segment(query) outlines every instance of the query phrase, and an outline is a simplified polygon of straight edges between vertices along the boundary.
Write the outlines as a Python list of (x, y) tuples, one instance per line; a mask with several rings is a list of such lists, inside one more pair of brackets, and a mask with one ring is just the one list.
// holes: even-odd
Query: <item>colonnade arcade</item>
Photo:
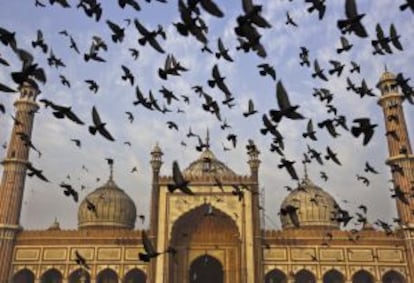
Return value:
[[(309, 270), (303, 269), (292, 275), (287, 275), (282, 271), (277, 269), (273, 269), (266, 274), (265, 279), (265, 283), (286, 283), (290, 282), (301, 283), (316, 283), (317, 279), (315, 275)], [(365, 270), (360, 270), (354, 273), (348, 282), (347, 278), (342, 274), (342, 273), (334, 269), (331, 269), (324, 274), (322, 278), (322, 283), (343, 283), (347, 282), (358, 283), (376, 283), (375, 277), (369, 272)], [(386, 283), (406, 283), (405, 278), (398, 272), (393, 270), (389, 270), (384, 274), (379, 282)]]
[(98, 273), (95, 279), (91, 280), (90, 274), (84, 269), (78, 269), (74, 271), (64, 280), (62, 273), (56, 269), (52, 268), (43, 273), (40, 278), (36, 279), (34, 273), (30, 270), (25, 268), (19, 271), (13, 276), (12, 283), (90, 283), (94, 281), (96, 283), (146, 283), (146, 274), (142, 271), (136, 268), (132, 269), (122, 278), (117, 274), (114, 270), (107, 268)]

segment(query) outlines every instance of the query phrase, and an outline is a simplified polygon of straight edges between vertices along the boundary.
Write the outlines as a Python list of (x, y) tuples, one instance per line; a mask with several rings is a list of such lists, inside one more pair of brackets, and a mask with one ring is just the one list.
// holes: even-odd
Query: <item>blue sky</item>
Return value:
[[(357, 1), (359, 12), (367, 14), (362, 21), (370, 35), (367, 40), (351, 35), (346, 37), (354, 46), (349, 53), (338, 55), (335, 50), (339, 47), (340, 32), (336, 26), (336, 19), (344, 17), (344, 1), (329, 1), (324, 20), (318, 21), (317, 15), (306, 11), (308, 5), (302, 1), (254, 1), (263, 6), (263, 15), (272, 25), (272, 29), (260, 29), (263, 44), (269, 55), (264, 60), (252, 53), (247, 54), (234, 49), (238, 44), (234, 30), (237, 15), (241, 12), (241, 1), (216, 1), (226, 16), (221, 19), (202, 13), (209, 27), (209, 47), (216, 51), (218, 36), (223, 40), (235, 62), (229, 63), (201, 52), (201, 45), (193, 38), (179, 36), (172, 23), (179, 20), (177, 1), (166, 3), (139, 1), (142, 10), (137, 12), (129, 8), (121, 9), (116, 2), (103, 4), (104, 10), (101, 21), (97, 23), (75, 7), (78, 1), (69, 1), (73, 8), (64, 9), (57, 5), (51, 6), (44, 0), (47, 8), (35, 8), (34, 1), (6, 1), (0, 10), (0, 26), (16, 33), (17, 45), (32, 52), (36, 61), (47, 71), (48, 83), (41, 86), (42, 97), (63, 105), (70, 105), (86, 124), (91, 124), (91, 108), (95, 105), (117, 142), (110, 142), (99, 136), (90, 136), (86, 126), (79, 126), (65, 120), (61, 121), (54, 118), (48, 109), (41, 108), (35, 119), (33, 142), (43, 154), (40, 159), (32, 151), (31, 160), (52, 182), (48, 184), (27, 177), (21, 223), (28, 229), (46, 228), (57, 216), (63, 228), (75, 228), (77, 224), (77, 204), (66, 198), (58, 185), (61, 181), (69, 182), (78, 190), (82, 184), (88, 188), (81, 192), (81, 198), (108, 179), (106, 157), (115, 158), (115, 180), (135, 201), (138, 213), (148, 215), (150, 188), (150, 151), (157, 141), (164, 151), (164, 164), (160, 173), (170, 175), (172, 161), (177, 159), (183, 169), (200, 154), (195, 150), (196, 140), (187, 140), (186, 134), (190, 125), (194, 132), (203, 135), (208, 127), (211, 133), (212, 149), (218, 158), (240, 174), (249, 174), (245, 147), (248, 139), (253, 139), (261, 150), (260, 184), (265, 190), (266, 223), (268, 228), (279, 228), (278, 212), (280, 203), (287, 194), (284, 185), (296, 186), (285, 171), (277, 168), (280, 158), (277, 154), (269, 152), (270, 137), (261, 135), (259, 131), (262, 125), (261, 115), (278, 106), (275, 97), (276, 82), (269, 78), (260, 76), (256, 65), (267, 62), (275, 67), (277, 75), (289, 93), (292, 104), (300, 104), (299, 110), (308, 119), (301, 121), (283, 120), (278, 127), (285, 137), (287, 159), (296, 160), (296, 169), (301, 176), (303, 171), (300, 161), (307, 144), (323, 152), (328, 145), (338, 153), (342, 166), (327, 162), (322, 167), (314, 162), (308, 171), (314, 182), (334, 196), (340, 205), (353, 211), (362, 202), (368, 206), (369, 219), (373, 222), (378, 218), (389, 220), (395, 216), (395, 203), (390, 197), (389, 170), (384, 164), (387, 152), (382, 112), (377, 103), (377, 98), (360, 98), (344, 88), (346, 75), (359, 84), (363, 77), (378, 96), (376, 84), (386, 64), (391, 71), (413, 78), (414, 46), (414, 14), (408, 10), (400, 12), (398, 8), (402, 1)], [(313, 88), (327, 87), (335, 94), (334, 103), (340, 113), (348, 117), (348, 125), (354, 118), (368, 117), (378, 125), (373, 140), (365, 147), (347, 131), (339, 130), (341, 136), (333, 140), (323, 129), (317, 129), (318, 142), (301, 139), (309, 118), (317, 122), (333, 116), (326, 113), (325, 107), (312, 95)], [(231, 110), (222, 105), (222, 115), (233, 128), (223, 131), (214, 116), (201, 110), (201, 99), (190, 88), (195, 85), (202, 85), (207, 93), (221, 101), (224, 94), (207, 86), (213, 64), (217, 64), (236, 100), (236, 106)], [(174, 112), (162, 115), (131, 104), (135, 97), (135, 89), (121, 79), (121, 64), (130, 68), (140, 89), (147, 95), (150, 89), (161, 105), (165, 102), (158, 91), (163, 85), (178, 95), (188, 95), (192, 103), (174, 102), (171, 108)], [(376, 23), (381, 23), (386, 35), (392, 22), (400, 33), (404, 51), (384, 56), (373, 56), (370, 41), (374, 38)], [(311, 61), (316, 58), (326, 73), (330, 67), (329, 60), (339, 60), (347, 65), (340, 79), (329, 75), (329, 83), (310, 77), (313, 70), (299, 65), (299, 46), (309, 47)], [(161, 23), (167, 34), (167, 40), (160, 40), (160, 44), (167, 52), (163, 55), (148, 46), (142, 47), (137, 42), (139, 35), (132, 23), (129, 27), (125, 20), (136, 18), (151, 30)], [(98, 35), (108, 43), (109, 51), (101, 54), (108, 63), (87, 63), (69, 47), (69, 39), (58, 33), (66, 29), (74, 38), (83, 54), (88, 50), (93, 36)], [(38, 28), (42, 30), (47, 43), (57, 57), (61, 58), (67, 67), (57, 69), (47, 66), (47, 55), (30, 46)], [(164, 82), (157, 76), (157, 69), (163, 65), (167, 53), (175, 56), (189, 70), (180, 77), (173, 77)], [(8, 142), (12, 121), (14, 95), (1, 94), (0, 101), (6, 108), (6, 115), (0, 115), (1, 143)], [(11, 67), (0, 67), (0, 82), (13, 86), (9, 73), (21, 67), (11, 50), (1, 45), (0, 54), (10, 62)], [(111, 32), (105, 23), (107, 19), (125, 27), (126, 36), (122, 44), (114, 44), (110, 38)], [(372, 184), (367, 188), (355, 178), (356, 174), (362, 174), (366, 160), (379, 170), (381, 175), (367, 175)], [(233, 150), (224, 152), (222, 144), (229, 146), (226, 136), (230, 133), (238, 134), (238, 147)], [(414, 118), (413, 105), (405, 103), (405, 116), (412, 137)], [(241, 116), (252, 98), (259, 113), (248, 118)], [(100, 84), (98, 94), (92, 94), (84, 83), (84, 79), (94, 79)], [(361, 74), (349, 74), (350, 60), (358, 62), (361, 66)], [(284, 25), (287, 10), (298, 24), (298, 28)], [(140, 52), (138, 60), (133, 61), (127, 48), (137, 48)], [(59, 74), (63, 75), (72, 83), (70, 89), (60, 83)], [(168, 129), (166, 121), (178, 122), (179, 132)], [(74, 138), (82, 139), (82, 150), (69, 141)], [(131, 111), (136, 118), (131, 125), (124, 111)], [(327, 183), (320, 178), (320, 171), (325, 171), (329, 177)], [(136, 166), (140, 172), (131, 174), (130, 170)], [(124, 141), (131, 141), (132, 147), (125, 146)], [(89, 169), (89, 174), (82, 170), (83, 164)], [(184, 110), (184, 114), (176, 112), (177, 108)], [(181, 141), (187, 142), (187, 147), (180, 145)], [(0, 157), (6, 153), (1, 148)]]

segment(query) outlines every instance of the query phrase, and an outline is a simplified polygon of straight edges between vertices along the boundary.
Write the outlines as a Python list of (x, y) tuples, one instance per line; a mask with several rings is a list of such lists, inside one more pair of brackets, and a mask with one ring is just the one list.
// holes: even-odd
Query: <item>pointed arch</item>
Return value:
[(79, 268), (78, 268), (71, 273), (68, 278), (68, 283), (90, 283), (90, 275), (85, 269)]
[(316, 278), (314, 274), (308, 270), (304, 269), (303, 269), (299, 271), (294, 275), (294, 283), (316, 283)]
[(190, 268), (189, 274), (190, 282), (195, 283), (212, 283), (210, 282), (219, 283), (224, 283), (224, 277), (223, 266), (220, 261), (211, 255), (205, 254), (197, 258), (191, 263)]
[(18, 272), (14, 274), (12, 279), (12, 283), (34, 283), (35, 279), (35, 277), (34, 273), (30, 270), (26, 268), (19, 270)]
[(323, 283), (344, 283), (345, 281), (345, 276), (340, 272), (335, 269), (331, 269), (324, 274), (323, 279)]
[[(171, 230), (171, 243), (174, 247), (175, 243), (183, 241), (179, 238), (184, 238), (189, 235), (193, 235), (191, 241), (209, 242), (226, 241), (233, 242), (239, 239), (240, 234), (236, 223), (233, 218), (213, 205), (206, 203), (192, 209), (180, 216), (174, 224)], [(204, 233), (205, 231), (209, 231), (209, 233)], [(219, 232), (217, 233), (210, 233), (212, 232)]]
[(96, 278), (96, 283), (118, 283), (118, 274), (113, 270), (109, 268), (107, 268), (99, 272)]
[(61, 272), (54, 268), (52, 268), (43, 273), (43, 274), (40, 279), (40, 282), (43, 283), (62, 283), (63, 277), (61, 273)]
[(394, 270), (391, 270), (387, 272), (382, 276), (382, 282), (385, 283), (406, 283), (406, 280), (404, 276), (400, 273)]
[(231, 254), (228, 265), (233, 266), (234, 272), (229, 272), (223, 271), (226, 277), (229, 282), (239, 282), (241, 273), (240, 268), (241, 243), (239, 227), (231, 216), (209, 203), (204, 203), (188, 211), (180, 216), (173, 224), (171, 230), (171, 237), (168, 244), (179, 252), (176, 256), (177, 260), (169, 260), (168, 279), (173, 283), (188, 282), (188, 273), (193, 257), (189, 259), (188, 251), (197, 246), (204, 250), (206, 254), (210, 251), (217, 250), (219, 246), (226, 245), (226, 253)]
[(352, 283), (374, 283), (374, 277), (372, 274), (365, 270), (359, 270), (359, 271), (355, 273), (352, 277)]
[(136, 268), (129, 270), (125, 275), (123, 281), (123, 283), (146, 283), (146, 274), (141, 270), (137, 268)]
[(270, 271), (265, 275), (265, 283), (287, 283), (287, 277), (285, 273), (278, 269), (274, 269)]

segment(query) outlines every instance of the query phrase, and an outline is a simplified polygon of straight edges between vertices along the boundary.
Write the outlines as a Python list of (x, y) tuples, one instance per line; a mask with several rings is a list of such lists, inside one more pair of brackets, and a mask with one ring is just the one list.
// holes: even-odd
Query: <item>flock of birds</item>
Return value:
[[(198, 97), (201, 102), (201, 109), (214, 116), (223, 131), (233, 129), (223, 114), (225, 108), (231, 109), (238, 103), (220, 69), (220, 64), (235, 62), (234, 56), (223, 40), (218, 38), (216, 51), (209, 40), (206, 16), (220, 18), (225, 16), (219, 5), (211, 0), (178, 0), (179, 21), (173, 24), (179, 36), (194, 38), (201, 46), (201, 52), (207, 56), (214, 56), (218, 62), (212, 67), (207, 83), (210, 90), (218, 90), (223, 96), (221, 102), (208, 93), (206, 87), (199, 84), (192, 87), (195, 97), (175, 94), (174, 90), (163, 87), (158, 91), (162, 96), (163, 102), (150, 90), (146, 95), (138, 86), (136, 77), (128, 66), (121, 65), (122, 74), (121, 79), (135, 89), (135, 99), (131, 105), (164, 114), (172, 112), (172, 106), (179, 102), (195, 105), (193, 101)], [(286, 170), (293, 181), (300, 181), (294, 165), (298, 161), (288, 159), (285, 155), (285, 138), (278, 126), (285, 120), (305, 120), (300, 104), (296, 105), (290, 101), (289, 94), (282, 81), (277, 79), (275, 67), (266, 62), (257, 65), (258, 74), (275, 82), (276, 104), (262, 115), (261, 135), (272, 137), (269, 150), (281, 158), (277, 168)], [(354, 46), (349, 37), (359, 40), (371, 39), (372, 55), (383, 55), (404, 51), (396, 26), (391, 24), (387, 35), (379, 22), (376, 26), (375, 36), (369, 35), (363, 21), (365, 14), (357, 10), (356, 0), (345, 0), (344, 16), (337, 21), (337, 28), (341, 31), (340, 46), (335, 50), (339, 54), (349, 52)], [(362, 138), (362, 145), (366, 146), (372, 139), (377, 125), (368, 117), (357, 117), (351, 121), (339, 112), (334, 103), (334, 94), (328, 88), (314, 88), (313, 96), (321, 102), (332, 117), (318, 122), (309, 119), (302, 135), (304, 142), (318, 141), (316, 128), (327, 132), (333, 139), (340, 136), (339, 129), (348, 132), (356, 138)], [(234, 33), (239, 44), (235, 51), (254, 54), (266, 61), (267, 53), (262, 41), (261, 29), (271, 29), (272, 25), (263, 15), (261, 5), (254, 4), (252, 0), (241, 0), (243, 11), (237, 18)], [(164, 82), (191, 70), (178, 61), (174, 54), (167, 53), (163, 44), (167, 37), (163, 27), (150, 28), (137, 19), (126, 19), (127, 26), (133, 25), (138, 35), (138, 46), (127, 48), (131, 58), (136, 61), (140, 55), (140, 48), (152, 48), (161, 55), (166, 54), (164, 65), (159, 68), (157, 75)], [(11, 78), (17, 86), (27, 83), (37, 87), (48, 82), (45, 70), (36, 62), (31, 50), (21, 47), (11, 27), (0, 27), (0, 40), (2, 47), (12, 50), (22, 64), (21, 69), (10, 72)], [(298, 65), (302, 68), (313, 68), (311, 75), (314, 80), (328, 81), (330, 76), (344, 78), (346, 64), (337, 60), (329, 60), (331, 68), (325, 71), (317, 58), (311, 59), (311, 51), (305, 46), (299, 46), (298, 51)], [(98, 35), (92, 36), (89, 48), (83, 52), (68, 30), (62, 30), (59, 34), (68, 39), (70, 48), (85, 62), (106, 63), (105, 54), (112, 46)], [(32, 49), (39, 50), (46, 56), (49, 67), (54, 70), (60, 70), (66, 67), (64, 60), (56, 55), (40, 29), (31, 41)], [(64, 119), (81, 126), (86, 125), (73, 108), (42, 97), (39, 101), (57, 119)], [(343, 165), (337, 153), (328, 145), (324, 154), (308, 144), (301, 161), (305, 165), (315, 162), (321, 165), (327, 162)], [(103, 120), (96, 106), (91, 106), (91, 121), (87, 129), (92, 136), (98, 135), (111, 142), (117, 141)], [(97, 0), (80, 0), (76, 7), (94, 21), (100, 22), (104, 13), (101, 3)], [(177, 190), (190, 195), (194, 194), (180, 171), (178, 163), (174, 161), (172, 167), (173, 182), (168, 188), (171, 193)], [(346, 210), (339, 208), (339, 214), (332, 216), (345, 227), (354, 218), (359, 223), (366, 223), (367, 206), (361, 205), (355, 216)], [(119, 46), (125, 41), (125, 27), (107, 18), (103, 23), (111, 34), (112, 45)], [(148, 261), (163, 253), (176, 254), (176, 250), (171, 247), (164, 252), (157, 252), (144, 230), (142, 236), (145, 253), (140, 253), (139, 260)], [(358, 84), (345, 77), (347, 90), (362, 98), (376, 95), (364, 79)], [(305, 0), (309, 14), (316, 14), (319, 20), (323, 21), (328, 4), (324, 0)], [(400, 87), (405, 100), (414, 103), (414, 91), (404, 74), (399, 73), (395, 83)], [(74, 5), (67, 0), (49, 0), (49, 4), (40, 0), (35, 0), (35, 7), (43, 8), (48, 5), (69, 9)], [(187, 139), (196, 139), (195, 150), (202, 151), (210, 145), (197, 134), (190, 127), (186, 135)], [(79, 198), (78, 192), (70, 183), (60, 182), (64, 195), (78, 202)], [(280, 214), (289, 215), (293, 224), (299, 227), (297, 207), (287, 206), (280, 209)], [(22, 142), (41, 156), (41, 152), (32, 142), (30, 136), (23, 132), (16, 132)], [(135, 0), (118, 0), (119, 8), (128, 8), (140, 11), (142, 6)], [(28, 177), (35, 176), (46, 182), (50, 180), (37, 168), (30, 163), (27, 168)], [(225, 151), (238, 147), (238, 135), (229, 131), (226, 138), (231, 146), (222, 145)], [(249, 99), (246, 111), (241, 114), (246, 118), (259, 114), (253, 99)], [(392, 196), (407, 204), (410, 197), (396, 185)], [(87, 78), (84, 82), (91, 92), (95, 94), (100, 90), (99, 82)], [(234, 186), (233, 194), (241, 200), (247, 187), (240, 184)], [(406, 0), (399, 7), (401, 11), (410, 10), (414, 13), (414, 0)], [(0, 92), (11, 93), (19, 92), (15, 87), (0, 82)], [(59, 79), (63, 87), (71, 88), (71, 81), (61, 72)], [(359, 63), (351, 60), (349, 74), (361, 72)], [(379, 219), (375, 222), (388, 233), (392, 233), (391, 225)], [(285, 24), (294, 28), (299, 26), (288, 11)], [(371, 184), (366, 174), (359, 174), (355, 177), (367, 187)], [(170, 119), (166, 124), (169, 129), (179, 131), (181, 125)], [(10, 65), (7, 58), (0, 55), (0, 63), (5, 73)], [(378, 174), (377, 170), (366, 161), (364, 173)], [(76, 260), (79, 265), (89, 268), (84, 258), (76, 251)], [(97, 215), (96, 205), (86, 198), (88, 209)], [(135, 122), (133, 111), (125, 111), (126, 119), (131, 123)], [(248, 151), (257, 149), (252, 139), (246, 146)], [(391, 170), (404, 174), (403, 168), (394, 165)], [(82, 141), (74, 138), (70, 140), (80, 149)], [(399, 140), (395, 131), (390, 131), (385, 134)], [(320, 171), (320, 177), (326, 181), (329, 177), (324, 171)], [(398, 117), (391, 115), (388, 119), (398, 123)], [(16, 126), (23, 123), (11, 115)], [(5, 106), (0, 103), (0, 111), (5, 114)], [(113, 165), (113, 159), (107, 158), (108, 164)], [(187, 142), (182, 141), (181, 146), (187, 146)], [(185, 112), (178, 107), (177, 113)], [(139, 171), (134, 166), (132, 173)], [(146, 216), (140, 215), (143, 222)], [(314, 196), (315, 204), (318, 196)], [(125, 144), (131, 146), (127, 140)]]

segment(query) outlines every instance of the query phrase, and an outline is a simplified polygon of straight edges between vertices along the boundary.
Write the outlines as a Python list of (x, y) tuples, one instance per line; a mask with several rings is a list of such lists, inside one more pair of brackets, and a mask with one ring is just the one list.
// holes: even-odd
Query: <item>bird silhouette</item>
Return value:
[(161, 53), (165, 53), (165, 52), (160, 45), (156, 39), (158, 35), (165, 39), (166, 37), (164, 32), (161, 26), (158, 26), (158, 29), (155, 31), (150, 31), (145, 28), (139, 21), (140, 20), (136, 19), (134, 21), (135, 26), (138, 31), (142, 36), (140, 39), (138, 39), (139, 44), (144, 46), (147, 42), (156, 50)]
[(41, 30), (38, 30), (37, 32), (37, 36), (36, 40), (31, 42), (33, 48), (36, 48), (38, 46), (41, 48), (42, 52), (46, 54), (48, 50), (48, 46), (45, 42), (43, 36), (43, 34)]
[(233, 60), (229, 54), (228, 51), (230, 51), (226, 48), (225, 47), (221, 39), (222, 38), (218, 38), (218, 52), (215, 53), (215, 55), (217, 59), (222, 58), (230, 62), (233, 62)]
[(282, 81), (278, 81), (276, 88), (276, 95), (277, 101), (279, 108), (279, 110), (270, 110), (270, 113), (269, 111), (271, 117), (274, 122), (279, 123), (283, 117), (284, 117), (295, 120), (302, 119), (304, 119), (304, 116), (296, 111), (299, 107), (299, 105), (292, 106), (290, 103), (288, 95), (282, 83)]
[(354, 119), (353, 122), (358, 124), (358, 126), (354, 126), (351, 128), (351, 132), (353, 136), (357, 138), (362, 134), (363, 134), (363, 144), (364, 146), (368, 144), (372, 137), (374, 133), (374, 128), (378, 126), (375, 124), (371, 124), (370, 119), (368, 118), (357, 118), (359, 119)]
[(287, 25), (291, 25), (295, 27), (298, 27), (297, 23), (296, 23), (290, 15), (288, 11), (286, 13), (286, 20), (285, 24)]
[(92, 117), (93, 125), (88, 128), (90, 134), (95, 135), (96, 133), (97, 132), (101, 134), (102, 136), (108, 140), (112, 141), (116, 141), (115, 140), (107, 129), (105, 128), (106, 124), (101, 121), (99, 114), (95, 107), (96, 106), (93, 106), (92, 111)]
[(189, 182), (190, 181), (185, 180), (180, 169), (177, 161), (173, 161), (172, 170), (172, 174), (173, 184), (169, 184), (167, 187), (168, 191), (171, 193), (178, 189), (179, 190), (185, 194), (191, 195), (195, 195), (194, 194), (188, 186)]
[(75, 260), (74, 260), (79, 266), (88, 270), (90, 270), (90, 266), (87, 263), (86, 259), (76, 250), (75, 251)]
[(361, 20), (365, 15), (366, 14), (360, 14), (358, 13), (356, 5), (355, 0), (346, 0), (345, 5), (345, 11), (346, 19), (339, 20), (337, 21), (337, 25), (340, 30), (343, 34), (348, 33), (353, 33), (358, 36), (362, 38), (364, 38), (368, 36), (364, 26), (362, 25)]

